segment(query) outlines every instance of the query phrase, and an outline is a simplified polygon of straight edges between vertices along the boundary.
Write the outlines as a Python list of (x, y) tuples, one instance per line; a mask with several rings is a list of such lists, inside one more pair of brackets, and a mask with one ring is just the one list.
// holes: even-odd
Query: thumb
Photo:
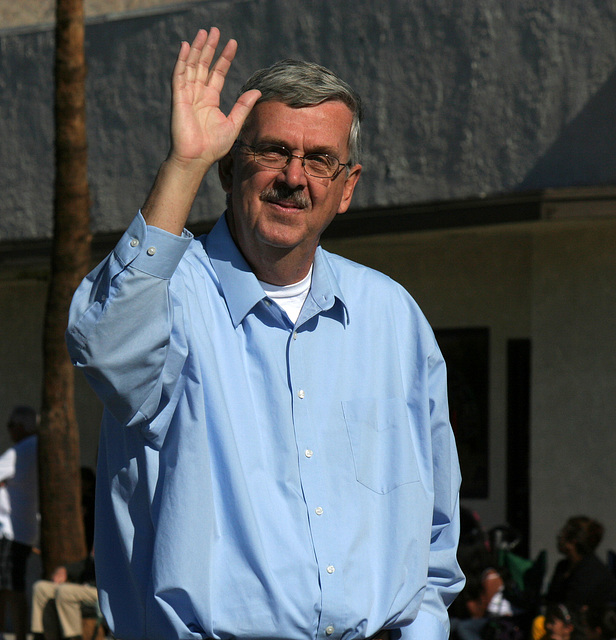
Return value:
[(238, 134), (257, 101), (261, 96), (261, 92), (257, 90), (249, 90), (240, 96), (231, 110), (229, 114), (228, 118), (233, 124)]

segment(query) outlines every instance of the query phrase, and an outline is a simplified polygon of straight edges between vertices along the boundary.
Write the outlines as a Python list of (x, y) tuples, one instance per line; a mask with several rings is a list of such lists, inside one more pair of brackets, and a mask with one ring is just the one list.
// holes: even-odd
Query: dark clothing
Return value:
[(32, 547), (10, 539), (0, 537), (0, 589), (5, 590), (19, 592), (25, 591), (25, 584), (26, 564), (31, 551)]
[(546, 598), (548, 603), (559, 603), (575, 607), (586, 605), (603, 606), (609, 603), (616, 603), (616, 577), (612, 572), (595, 554), (591, 553), (582, 558), (579, 563), (570, 569), (568, 561), (564, 559), (558, 563), (553, 574)]
[(88, 555), (86, 558), (80, 561), (66, 565), (67, 575), (67, 581), (76, 584), (89, 584), (93, 586), (96, 586), (94, 557)]

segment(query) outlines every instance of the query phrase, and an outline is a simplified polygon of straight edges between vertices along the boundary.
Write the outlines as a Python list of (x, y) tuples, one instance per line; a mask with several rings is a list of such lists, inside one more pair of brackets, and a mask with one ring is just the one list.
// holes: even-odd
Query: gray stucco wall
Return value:
[[(180, 39), (190, 39), (199, 26), (220, 25), (224, 37), (237, 37), (241, 47), (227, 84), (226, 107), (242, 82), (253, 70), (288, 56), (312, 59), (331, 67), (359, 90), (365, 100), (365, 170), (356, 196), (355, 207), (374, 207), (555, 186), (616, 183), (616, 117), (616, 0), (566, 0), (556, 3), (539, 3), (534, 0), (477, 0), (468, 4), (440, 0), (337, 0), (229, 0), (197, 3), (183, 10), (89, 23), (87, 31), (89, 133), (93, 228), (96, 232), (122, 229), (142, 202), (167, 148), (168, 82)], [(0, 31), (0, 193), (0, 240), (50, 236), (51, 230), (53, 165), (52, 146), (52, 30), (43, 29), (29, 33)], [(199, 197), (191, 220), (217, 217), (224, 203), (214, 177), (210, 178)]]

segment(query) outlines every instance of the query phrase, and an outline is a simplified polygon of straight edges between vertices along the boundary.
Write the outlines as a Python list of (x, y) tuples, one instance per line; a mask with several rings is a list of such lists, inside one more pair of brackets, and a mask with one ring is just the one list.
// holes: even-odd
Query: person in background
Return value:
[(0, 456), (0, 632), (4, 631), (7, 611), (10, 611), (16, 640), (25, 640), (28, 624), (28, 617), (25, 579), (27, 561), (32, 549), (38, 538), (38, 492), (37, 431), (38, 419), (36, 411), (29, 406), (16, 406), (11, 412), (7, 426), (13, 445)]
[(578, 621), (577, 630), (574, 621), (574, 616), (564, 604), (554, 604), (548, 607), (545, 617), (545, 635), (543, 636), (545, 640), (581, 640), (582, 637)]
[[(95, 605), (98, 600), (95, 577), (94, 556), (92, 552), (82, 561), (59, 567), (54, 571), (51, 580), (39, 580), (33, 586), (31, 631), (34, 635), (34, 640), (47, 640), (58, 637), (75, 640), (82, 637), (82, 604)], [(54, 612), (46, 611), (50, 604), (54, 607)]]
[(557, 536), (558, 551), (565, 556), (556, 566), (550, 581), (546, 597), (547, 604), (563, 604), (573, 609), (577, 609), (583, 606), (603, 606), (616, 600), (616, 577), (608, 567), (594, 554), (603, 537), (604, 531), (603, 525), (593, 518), (583, 515), (569, 518)]
[(452, 637), (456, 640), (481, 640), (490, 618), (512, 615), (512, 609), (504, 594), (504, 581), (498, 569), (495, 556), (491, 549), (489, 538), (483, 528), (478, 514), (465, 507), (461, 507), (460, 515), (461, 531), (457, 555), (459, 564), (466, 577), (466, 584), (449, 611), (451, 621)]

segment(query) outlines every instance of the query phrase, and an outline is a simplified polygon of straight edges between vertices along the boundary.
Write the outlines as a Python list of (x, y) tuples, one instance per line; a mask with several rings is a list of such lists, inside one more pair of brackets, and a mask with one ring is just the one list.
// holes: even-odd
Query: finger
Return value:
[(182, 41), (176, 62), (172, 74), (172, 89), (174, 92), (182, 89), (185, 85), (185, 77), (186, 61), (190, 50), (190, 46), (188, 42)]
[(238, 99), (232, 108), (228, 116), (228, 120), (232, 122), (238, 135), (248, 116), (258, 100), (261, 96), (261, 92), (258, 90), (250, 90), (240, 95)]
[(212, 27), (204, 46), (200, 54), (196, 70), (197, 71), (196, 80), (205, 84), (209, 73), (209, 69), (215, 54), (220, 38), (220, 32), (218, 28)]
[(206, 42), (208, 38), (208, 32), (204, 29), (200, 29), (194, 39), (190, 48), (186, 61), (186, 82), (193, 82), (197, 74), (197, 65)]
[(230, 39), (225, 46), (214, 66), (209, 74), (208, 85), (220, 93), (224, 85), (226, 76), (231, 65), (235, 57), (237, 51), (238, 45), (236, 40)]

